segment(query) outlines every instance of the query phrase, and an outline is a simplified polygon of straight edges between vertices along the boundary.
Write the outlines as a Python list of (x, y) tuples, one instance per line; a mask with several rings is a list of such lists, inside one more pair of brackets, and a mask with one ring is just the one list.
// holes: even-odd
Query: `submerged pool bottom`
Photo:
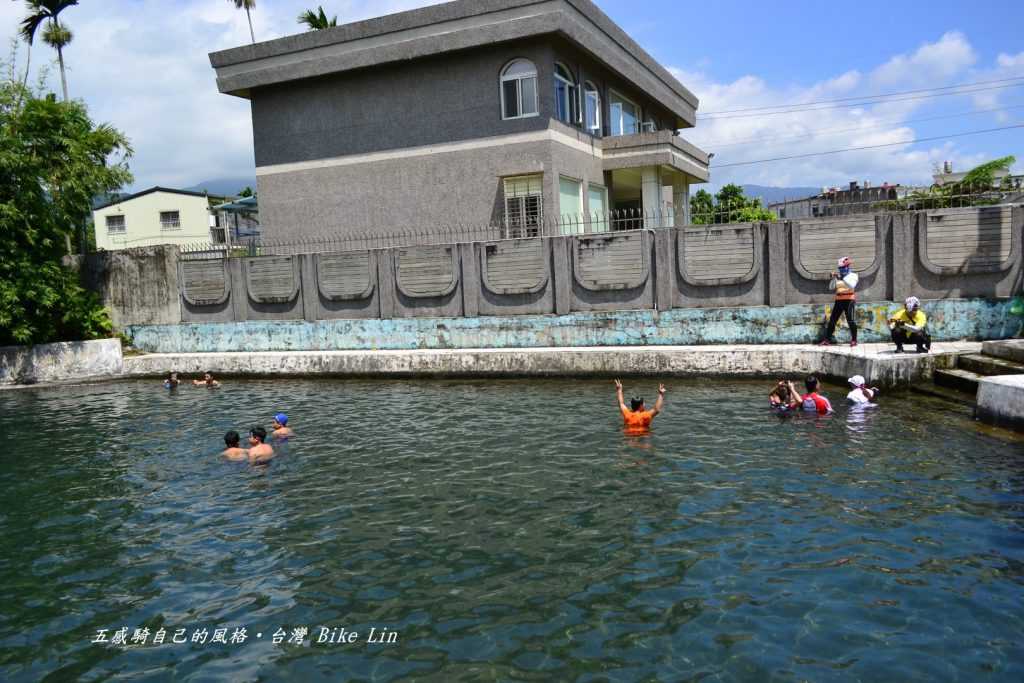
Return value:
[[(902, 395), (885, 396), (874, 410), (848, 410), (838, 386), (825, 389), (839, 409), (831, 418), (780, 418), (768, 412), (766, 382), (673, 382), (650, 436), (624, 436), (611, 381), (301, 381), (229, 381), (218, 390), (182, 386), (172, 393), (143, 381), (0, 394), (7, 454), (0, 481), (5, 497), (0, 564), (0, 678), (7, 681), (114, 677), (231, 679), (674, 680), (712, 676), (730, 680), (850, 678), (872, 680), (981, 678), (1018, 681), (1024, 673), (1024, 542), (1024, 457), (1021, 442), (982, 429), (944, 404)], [(243, 432), (284, 410), (297, 433), (267, 468), (227, 462), (218, 456), (227, 429)], [(657, 383), (629, 381), (625, 393), (655, 401)], [(93, 643), (101, 631), (109, 642), (124, 628), (129, 644)]]

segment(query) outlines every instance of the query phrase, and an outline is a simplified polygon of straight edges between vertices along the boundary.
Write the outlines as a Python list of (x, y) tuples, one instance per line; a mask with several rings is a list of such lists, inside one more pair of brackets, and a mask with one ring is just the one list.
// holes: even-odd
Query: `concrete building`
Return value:
[(215, 227), (217, 218), (210, 213), (211, 202), (220, 203), (224, 198), (209, 196), (203, 193), (159, 187), (154, 187), (134, 194), (119, 197), (115, 200), (94, 209), (93, 217), (97, 249), (112, 250), (167, 244), (185, 244), (211, 241), (211, 227)]
[(792, 219), (876, 213), (884, 202), (896, 200), (902, 198), (915, 188), (893, 185), (887, 183), (874, 187), (867, 180), (862, 184), (854, 180), (849, 185), (849, 189), (823, 188), (821, 193), (807, 197), (790, 199), (768, 204), (767, 208), (780, 219)]
[(708, 181), (708, 155), (676, 134), (695, 124), (698, 99), (588, 0), (459, 0), (452, 2), (210, 54), (220, 92), (250, 99), (263, 234), (270, 239), (362, 231), (380, 232), (454, 225), (501, 225), (508, 236), (608, 230), (609, 221), (593, 220), (558, 226), (558, 216), (624, 209), (663, 211), (670, 204), (687, 211), (690, 184)]

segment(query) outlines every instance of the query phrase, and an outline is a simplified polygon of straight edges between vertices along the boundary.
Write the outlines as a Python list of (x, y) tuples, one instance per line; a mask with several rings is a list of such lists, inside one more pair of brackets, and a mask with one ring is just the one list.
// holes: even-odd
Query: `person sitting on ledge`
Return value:
[(294, 431), (287, 426), (288, 422), (288, 418), (286, 414), (279, 412), (273, 418), (273, 429), (271, 433), (272, 437), (276, 439), (285, 439), (294, 436)]
[(163, 383), (164, 389), (172, 389), (177, 388), (180, 383), (180, 381), (176, 372), (169, 372)]
[(248, 450), (239, 447), (240, 437), (236, 431), (232, 430), (227, 432), (224, 438), (226, 449), (221, 454), (231, 460), (244, 460), (248, 458), (249, 454)]
[(880, 392), (878, 388), (868, 388), (864, 376), (856, 375), (848, 379), (848, 383), (854, 388), (848, 393), (847, 400), (854, 405), (871, 405), (871, 402), (876, 399)]
[(779, 380), (777, 384), (769, 394), (770, 407), (775, 410), (781, 412), (787, 412), (799, 408), (801, 404), (800, 394), (791, 381)]
[(910, 343), (915, 344), (917, 353), (926, 353), (930, 351), (931, 339), (926, 329), (927, 323), (927, 317), (920, 307), (920, 301), (915, 295), (906, 299), (903, 309), (889, 319), (892, 341), (896, 346), (895, 353), (903, 353), (903, 344)]
[(827, 326), (825, 336), (819, 344), (823, 346), (828, 346), (835, 343), (833, 335), (840, 316), (845, 313), (851, 336), (850, 347), (857, 347), (857, 327), (855, 318), (856, 288), (860, 278), (852, 269), (853, 261), (848, 256), (838, 259), (838, 272), (831, 273), (829, 288), (835, 291), (835, 299), (832, 311)]
[(265, 428), (257, 426), (250, 429), (249, 441), (250, 447), (248, 451), (248, 456), (251, 463), (256, 464), (262, 464), (267, 462), (274, 457), (274, 450), (270, 445), (265, 443), (267, 435)]
[(801, 397), (802, 409), (806, 412), (815, 412), (819, 415), (826, 415), (833, 412), (832, 407), (828, 399), (818, 393), (818, 379), (813, 376), (809, 376), (805, 381), (805, 385), (807, 393)]
[(629, 434), (643, 434), (647, 433), (653, 420), (663, 409), (665, 389), (664, 384), (659, 384), (658, 393), (658, 398), (653, 409), (649, 410), (645, 409), (644, 399), (640, 397), (633, 397), (629, 409), (625, 404), (622, 385), (619, 380), (615, 380), (617, 395), (620, 411), (624, 421), (625, 430)]
[(215, 380), (210, 372), (206, 372), (202, 380), (193, 380), (193, 386), (204, 386), (212, 388), (219, 387), (220, 385), (219, 381)]

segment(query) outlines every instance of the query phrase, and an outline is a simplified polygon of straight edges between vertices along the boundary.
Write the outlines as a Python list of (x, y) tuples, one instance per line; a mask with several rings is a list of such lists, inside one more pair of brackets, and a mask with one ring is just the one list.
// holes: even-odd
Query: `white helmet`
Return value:
[(918, 298), (914, 296), (909, 296), (905, 301), (905, 306), (907, 310), (911, 310), (915, 308), (920, 308), (921, 303)]

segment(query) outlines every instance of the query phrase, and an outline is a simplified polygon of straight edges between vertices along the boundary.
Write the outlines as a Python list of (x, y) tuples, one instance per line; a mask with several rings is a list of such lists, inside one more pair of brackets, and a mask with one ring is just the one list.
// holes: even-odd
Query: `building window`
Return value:
[(110, 234), (124, 234), (126, 231), (125, 215), (118, 215), (108, 215), (105, 219), (107, 231)]
[(180, 230), (181, 228), (179, 211), (160, 211), (160, 222), (162, 230)]
[(575, 124), (579, 122), (579, 94), (575, 79), (570, 71), (564, 66), (556, 63), (555, 72), (555, 92), (556, 118), (566, 123)]
[(648, 116), (644, 121), (642, 125), (642, 132), (649, 133), (657, 132), (658, 128), (656, 121), (652, 117)]
[(629, 135), (639, 133), (639, 108), (636, 104), (611, 90), (609, 97), (610, 103), (610, 135)]
[(585, 125), (587, 130), (592, 134), (596, 136), (601, 136), (601, 103), (599, 91), (594, 84), (587, 82), (585, 85)]
[(537, 80), (537, 74), (536, 69), (532, 63), (526, 60), (519, 59), (512, 62), (502, 71), (501, 80), (501, 92), (503, 119), (514, 119), (538, 115)]
[(505, 222), (504, 220), (505, 238), (535, 237), (540, 235), (543, 216), (543, 205), (542, 194), (543, 176), (539, 174), (507, 178), (504, 182)]
[(561, 234), (572, 234), (584, 232), (585, 224), (582, 207), (582, 183), (578, 180), (566, 177), (559, 177), (559, 209), (561, 216)]
[(590, 184), (588, 188), (588, 201), (587, 210), (589, 215), (591, 232), (607, 232), (609, 228), (607, 213), (607, 189), (601, 185)]

